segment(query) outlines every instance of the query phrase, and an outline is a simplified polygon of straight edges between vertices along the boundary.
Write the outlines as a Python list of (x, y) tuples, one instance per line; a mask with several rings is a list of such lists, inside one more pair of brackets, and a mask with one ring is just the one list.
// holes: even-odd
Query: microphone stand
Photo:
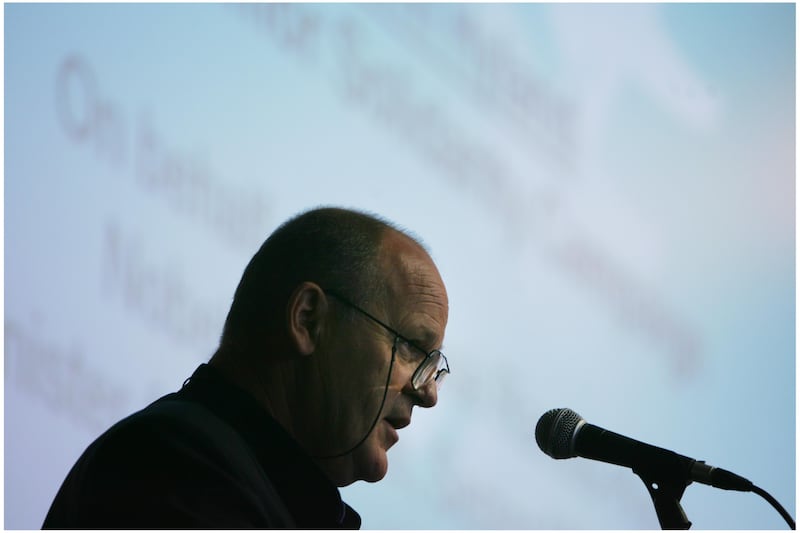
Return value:
[(679, 502), (687, 486), (691, 484), (690, 469), (685, 463), (675, 459), (675, 461), (660, 461), (656, 463), (650, 463), (633, 470), (643, 481), (653, 501), (658, 519), (662, 530), (672, 529), (679, 530), (688, 530), (692, 525)]
[[(637, 461), (641, 466), (632, 469), (642, 479), (653, 501), (661, 529), (688, 530), (692, 525), (680, 504), (680, 500), (687, 486), (692, 483), (692, 463), (687, 462), (678, 455), (671, 457), (660, 456), (659, 460)], [(710, 484), (718, 488), (748, 492), (753, 492), (761, 496), (779, 512), (792, 530), (796, 528), (794, 519), (770, 494), (737, 475), (721, 469), (714, 469)]]

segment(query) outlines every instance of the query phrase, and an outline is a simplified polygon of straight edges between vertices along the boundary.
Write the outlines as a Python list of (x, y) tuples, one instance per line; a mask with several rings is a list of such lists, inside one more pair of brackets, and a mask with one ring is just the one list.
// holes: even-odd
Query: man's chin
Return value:
[(385, 449), (374, 450), (374, 451), (366, 457), (362, 457), (357, 460), (359, 465), (357, 478), (370, 483), (372, 483), (382, 480), (386, 476), (388, 469), (388, 458)]
[(346, 480), (341, 481), (335, 484), (340, 487), (344, 487), (348, 486), (357, 481), (364, 481), (370, 483), (374, 483), (379, 481), (383, 479), (387, 473), (387, 469), (383, 469), (383, 471), (381, 472), (374, 471), (370, 473), (358, 475)]
[(371, 483), (379, 481), (386, 476), (388, 469), (388, 458), (385, 450), (372, 448), (368, 451), (364, 449), (356, 451), (347, 456), (319, 462), (318, 464), (336, 486), (341, 487), (349, 486), (356, 481), (365, 481)]

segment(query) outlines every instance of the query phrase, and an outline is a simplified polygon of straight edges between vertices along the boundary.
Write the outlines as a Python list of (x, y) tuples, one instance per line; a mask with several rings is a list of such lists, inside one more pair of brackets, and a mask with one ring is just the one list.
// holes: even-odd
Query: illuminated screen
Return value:
[[(795, 6), (791, 4), (409, 4), (118, 4), (5, 4), (5, 528), (38, 529), (67, 471), (90, 442), (115, 422), (174, 389), (214, 352), (234, 289), (247, 262), (269, 233), (290, 216), (317, 205), (339, 205), (378, 213), (419, 235), (431, 250), (448, 288), (451, 312), (444, 347), (453, 370), (433, 410), (418, 409), (389, 456), (389, 474), (378, 484), (359, 482), (342, 489), (344, 499), (361, 513), (365, 529), (656, 529), (658, 524), (649, 493), (632, 470), (586, 459), (554, 460), (537, 449), (535, 423), (549, 408), (570, 407), (594, 424), (738, 473), (770, 492), (795, 515)], [(782, 518), (757, 495), (725, 491), (693, 483), (681, 503), (697, 529), (782, 529)]]

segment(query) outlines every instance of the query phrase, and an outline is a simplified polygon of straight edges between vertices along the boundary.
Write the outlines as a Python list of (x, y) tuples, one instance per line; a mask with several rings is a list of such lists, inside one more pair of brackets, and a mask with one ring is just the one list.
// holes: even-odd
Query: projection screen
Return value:
[[(795, 513), (795, 6), (785, 4), (5, 4), (5, 528), (37, 529), (69, 468), (89, 443), (113, 423), (179, 386), (215, 349), (236, 284), (249, 258), (272, 230), (294, 213), (325, 204), (378, 212), (424, 239), (448, 287), (451, 313), (444, 346), (453, 371), (434, 409), (419, 409), (389, 456), (389, 474), (378, 484), (359, 482), (342, 489), (344, 499), (361, 513), (365, 529), (653, 529), (659, 526), (646, 487), (630, 470), (580, 458), (556, 462), (537, 449), (533, 429), (542, 412), (568, 406), (596, 425), (735, 471), (764, 488)], [(698, 529), (780, 529), (786, 525), (759, 496), (691, 484), (681, 503)]]

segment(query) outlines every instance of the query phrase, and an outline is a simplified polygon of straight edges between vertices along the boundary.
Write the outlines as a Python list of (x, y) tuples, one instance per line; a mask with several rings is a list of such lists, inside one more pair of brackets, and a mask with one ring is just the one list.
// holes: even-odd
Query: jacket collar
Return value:
[(248, 443), (300, 529), (359, 528), (362, 520), (357, 512), (343, 501), (338, 489), (308, 455), (250, 394), (231, 383), (216, 368), (204, 363), (198, 367), (194, 373), (185, 383), (178, 396), (201, 404), (235, 429)]

